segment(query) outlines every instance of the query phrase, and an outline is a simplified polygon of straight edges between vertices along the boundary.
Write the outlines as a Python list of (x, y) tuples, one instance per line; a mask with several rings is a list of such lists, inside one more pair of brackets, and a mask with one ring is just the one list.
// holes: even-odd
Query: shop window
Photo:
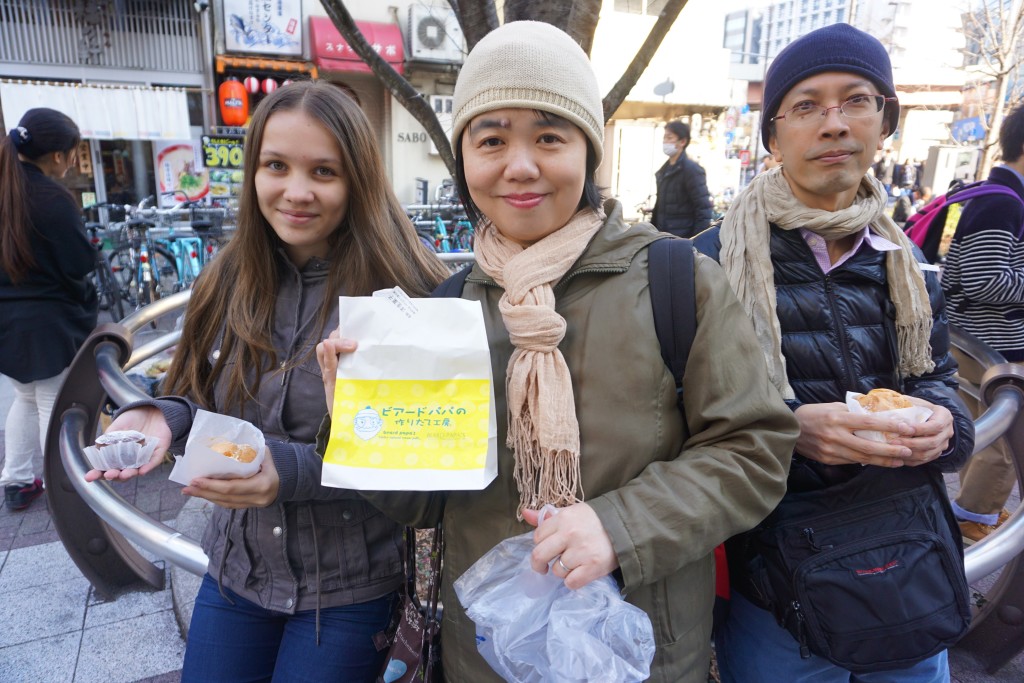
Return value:
[(641, 15), (656, 16), (660, 15), (668, 1), (666, 0), (615, 0), (614, 5), (614, 10), (618, 12)]

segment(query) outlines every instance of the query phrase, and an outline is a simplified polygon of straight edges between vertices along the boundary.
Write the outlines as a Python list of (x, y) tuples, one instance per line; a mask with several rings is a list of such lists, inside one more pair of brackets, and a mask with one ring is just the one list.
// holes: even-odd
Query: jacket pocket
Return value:
[[(939, 535), (925, 531), (904, 531), (885, 534), (824, 552), (803, 562), (794, 576), (797, 597), (803, 610), (811, 648), (827, 654), (828, 658), (853, 671), (899, 668), (933, 655), (949, 646), (963, 633), (967, 622), (960, 616), (968, 612), (965, 587), (949, 578), (958, 575), (957, 559)], [(856, 608), (869, 605), (876, 609)]]
[(308, 505), (296, 513), (306, 588), (312, 591), (316, 589), (317, 571), (319, 567), (320, 589), (326, 591), (353, 588), (401, 574), (401, 528), (367, 502), (359, 500)]

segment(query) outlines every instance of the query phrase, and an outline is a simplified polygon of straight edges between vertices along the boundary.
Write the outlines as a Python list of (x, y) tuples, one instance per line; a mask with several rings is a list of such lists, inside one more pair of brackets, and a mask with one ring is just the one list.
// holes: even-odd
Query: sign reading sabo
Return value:
[(429, 141), (429, 135), (425, 132), (399, 132), (397, 135), (397, 142), (403, 142), (420, 143)]

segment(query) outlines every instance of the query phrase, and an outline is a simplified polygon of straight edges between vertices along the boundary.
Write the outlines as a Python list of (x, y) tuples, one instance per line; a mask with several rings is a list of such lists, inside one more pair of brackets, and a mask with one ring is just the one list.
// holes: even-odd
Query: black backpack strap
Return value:
[(471, 263), (439, 284), (431, 294), (431, 298), (460, 298), (467, 278), (472, 268)]
[(663, 359), (675, 379), (681, 406), (684, 373), (697, 325), (695, 305), (694, 280), (694, 252), (691, 239), (660, 239), (649, 245), (649, 282), (655, 326), (661, 349)]

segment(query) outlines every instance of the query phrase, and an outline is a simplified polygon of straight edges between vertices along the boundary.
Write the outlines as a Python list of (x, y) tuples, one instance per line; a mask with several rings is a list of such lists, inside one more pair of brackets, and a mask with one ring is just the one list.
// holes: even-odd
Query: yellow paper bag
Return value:
[(411, 300), (398, 288), (375, 293), (373, 297), (340, 297), (338, 325), (344, 336), (358, 340), (358, 351), (340, 358), (334, 397), (332, 428), (324, 459), (322, 483), (327, 486), (363, 490), (473, 490), (485, 488), (497, 475), (497, 433), (489, 351), (480, 302), (447, 298)]

